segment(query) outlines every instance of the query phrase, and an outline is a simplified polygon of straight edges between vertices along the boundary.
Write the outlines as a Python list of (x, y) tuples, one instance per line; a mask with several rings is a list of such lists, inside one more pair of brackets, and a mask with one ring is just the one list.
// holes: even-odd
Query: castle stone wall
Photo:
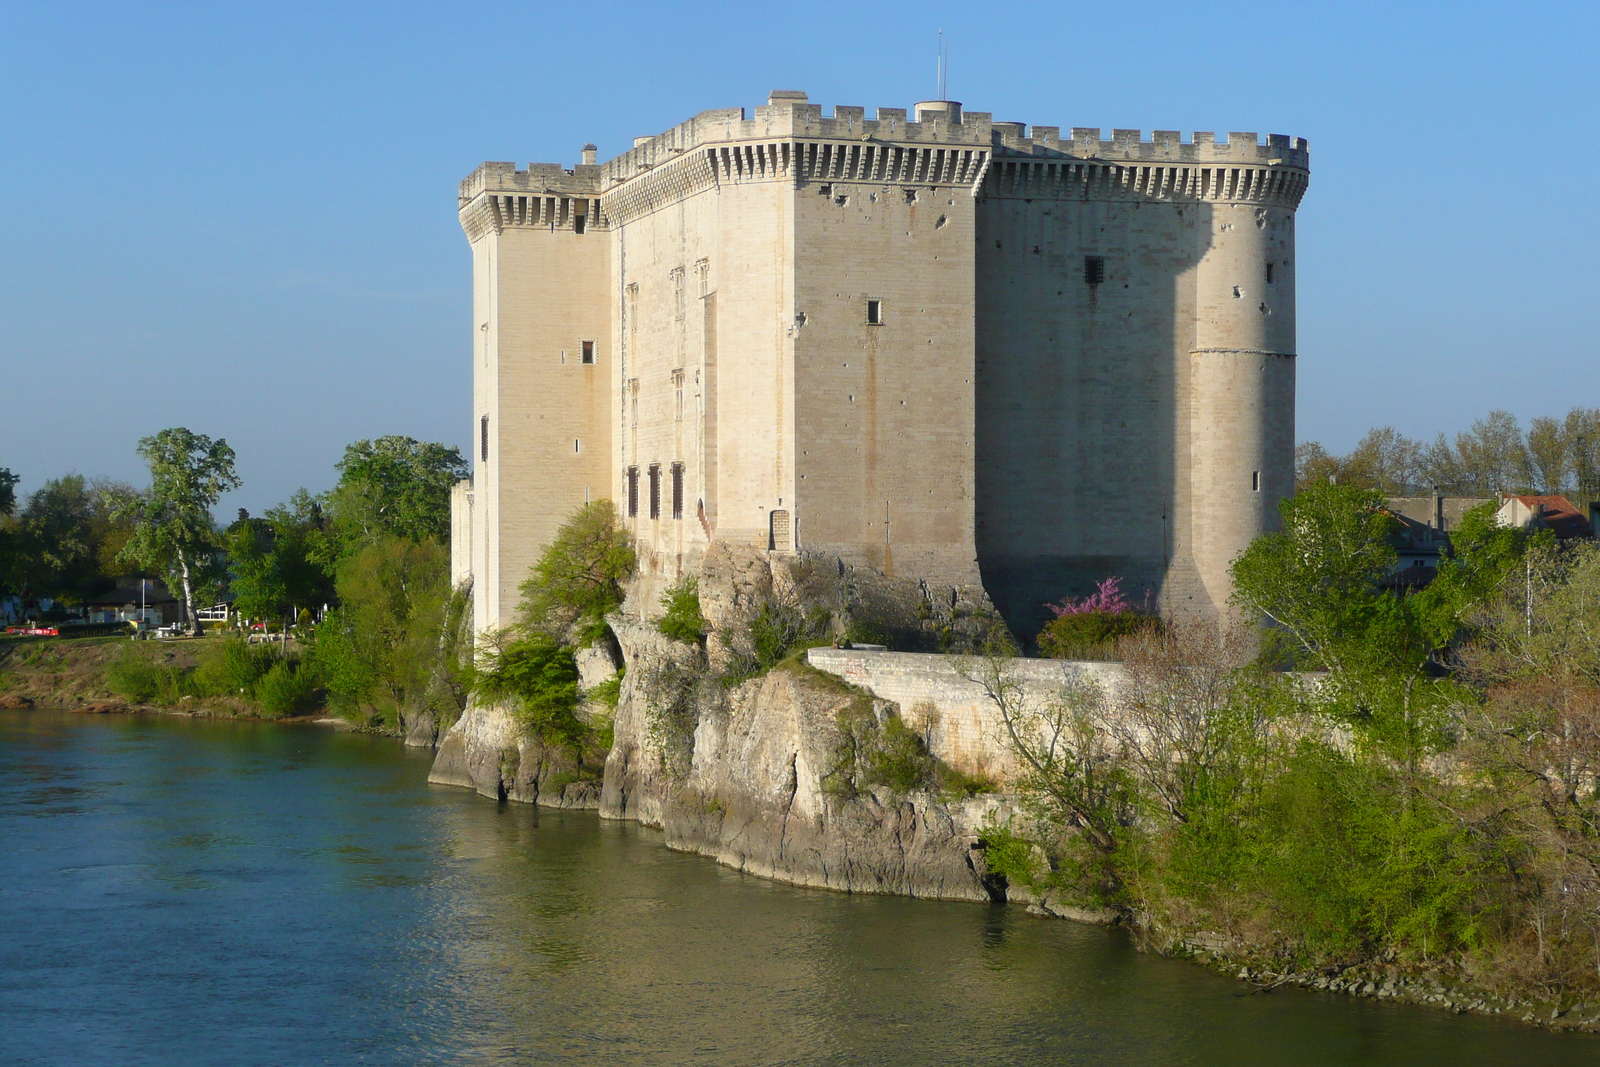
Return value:
[[(886, 573), (914, 575), (955, 585), (978, 585), (973, 540), (973, 199), (966, 188), (952, 185), (808, 182), (795, 192), (797, 442), (799, 471), (795, 518), (801, 544)], [(869, 301), (876, 302), (877, 323), (869, 322)]]
[[(648, 603), (716, 541), (827, 556), (898, 579), (970, 590), (953, 598), (983, 606), (978, 580), (1023, 638), (1045, 621), (1044, 601), (1083, 594), (1112, 574), (1163, 610), (1213, 616), (1227, 610), (1229, 562), (1276, 519), (1275, 502), (1292, 489), (1294, 354), (1294, 212), (1309, 180), (1306, 142), (1285, 137), (1137, 131), (1024, 126), (940, 100), (905, 109), (837, 106), (829, 117), (797, 91), (775, 91), (762, 108), (706, 111), (601, 165), (485, 163), (461, 184), (459, 213), (474, 253), (474, 419), (488, 418), (488, 458), (480, 450), (471, 492), (457, 495), (474, 532), (455, 569), (473, 574), (479, 627), (508, 621), (529, 566), (575, 506), (609, 493), (640, 546)], [(595, 364), (573, 361), (574, 347), (593, 339)], [(673, 513), (674, 471), (681, 471), (682, 507)]]
[[(946, 655), (815, 648), (806, 653), (810, 665), (898, 704), (902, 719), (920, 732), (933, 755), (968, 774), (981, 775), (1001, 784), (1013, 781), (1019, 770), (999, 712), (980, 684), (963, 676), (955, 659)], [(1118, 663), (1014, 658), (1005, 665), (1008, 677), (1020, 685), (1022, 699), (1030, 705), (1040, 705), (1055, 698), (1071, 677), (1096, 681), (1114, 694), (1125, 675)], [(974, 660), (973, 670), (983, 666)]]
[[(506, 626), (514, 617), (519, 591), (539, 553), (574, 509), (607, 495), (612, 475), (608, 377), (614, 364), (610, 301), (610, 246), (592, 197), (492, 197), (480, 192), (463, 206), (464, 221), (473, 223), (474, 288), (473, 565), (475, 629)], [(593, 363), (584, 363), (584, 342), (590, 343)]]

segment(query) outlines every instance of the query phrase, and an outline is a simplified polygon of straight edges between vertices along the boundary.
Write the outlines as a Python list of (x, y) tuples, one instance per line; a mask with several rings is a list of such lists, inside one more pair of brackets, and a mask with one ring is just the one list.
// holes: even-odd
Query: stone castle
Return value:
[(636, 537), (646, 583), (670, 584), (717, 542), (822, 558), (921, 588), (923, 597), (991, 603), (1024, 635), (1048, 617), (1042, 602), (1085, 592), (1112, 574), (1164, 611), (1215, 615), (1226, 609), (1229, 562), (1276, 519), (1276, 502), (1293, 487), (1295, 316), (1294, 214), (1309, 180), (1304, 139), (1140, 131), (1028, 127), (938, 100), (903, 109), (836, 106), (829, 118), (800, 91), (774, 91), (762, 108), (708, 110), (601, 165), (588, 145), (580, 165), (485, 163), (460, 184), (459, 212), (474, 262), (473, 343), (475, 475), (454, 494), (453, 572), (473, 582), (478, 629), (510, 622), (521, 581), (562, 522), (585, 501), (610, 497)]

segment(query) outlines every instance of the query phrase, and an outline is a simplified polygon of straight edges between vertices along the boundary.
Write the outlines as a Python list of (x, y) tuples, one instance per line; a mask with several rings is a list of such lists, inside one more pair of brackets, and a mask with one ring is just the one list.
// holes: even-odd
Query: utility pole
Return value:
[(1532, 632), (1533, 593), (1531, 579), (1531, 555), (1525, 554), (1525, 620), (1526, 636), (1531, 640)]

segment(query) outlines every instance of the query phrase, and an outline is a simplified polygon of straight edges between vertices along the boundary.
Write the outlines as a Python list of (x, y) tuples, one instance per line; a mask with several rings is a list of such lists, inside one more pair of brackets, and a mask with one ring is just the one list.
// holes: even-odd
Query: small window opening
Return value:
[(627, 503), (628, 517), (633, 518), (638, 516), (639, 482), (639, 472), (637, 466), (627, 468), (626, 472), (627, 488)]
[(908, 204), (915, 204), (918, 200), (918, 191), (914, 189), (907, 189), (904, 191), (905, 201)]
[(1265, 280), (1267, 284), (1273, 284), (1275, 279), (1275, 264), (1268, 262), (1265, 267)]
[(595, 364), (595, 343), (592, 341), (583, 341), (581, 345), (581, 360), (583, 364)]
[(671, 467), (672, 487), (672, 519), (681, 520), (683, 516), (684, 463), (680, 462), (674, 462)]
[(661, 496), (660, 492), (661, 472), (659, 464), (651, 464), (648, 469), (649, 481), (649, 517), (654, 520), (660, 518), (660, 508)]
[(819, 196), (832, 196), (832, 188), (831, 184), (823, 184), (818, 187)]
[(579, 454), (580, 450), (580, 439), (574, 439), (574, 452)]
[(1092, 255), (1084, 256), (1084, 280), (1087, 285), (1094, 286), (1100, 284), (1104, 281), (1105, 275), (1104, 257)]
[(585, 233), (586, 229), (586, 215), (580, 214), (574, 217), (574, 230), (576, 234), (581, 235)]
[(675, 421), (682, 421), (684, 409), (684, 373), (682, 369), (672, 371), (672, 379), (675, 390)]
[(874, 299), (867, 300), (867, 324), (880, 325), (883, 323), (882, 312), (882, 301)]
[(1261, 480), (1260, 471), (1258, 470), (1252, 472), (1252, 491), (1260, 491), (1261, 485)]
[(489, 448), (489, 415), (483, 415), (480, 420), (480, 460), (486, 462), (488, 458)]

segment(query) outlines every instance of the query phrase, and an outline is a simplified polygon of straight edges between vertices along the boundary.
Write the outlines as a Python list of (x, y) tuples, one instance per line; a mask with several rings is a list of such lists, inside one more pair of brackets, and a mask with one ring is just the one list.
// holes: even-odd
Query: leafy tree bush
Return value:
[(224, 440), (196, 434), (180, 426), (140, 440), (138, 452), (149, 464), (152, 482), (148, 490), (126, 503), (120, 514), (134, 522), (134, 531), (120, 555), (129, 561), (161, 570), (174, 577), (193, 633), (201, 632), (195, 612), (197, 587), (210, 578), (217, 538), (211, 510), (223, 493), (241, 484), (235, 470), (234, 453)]
[(253, 693), (263, 710), (271, 717), (295, 715), (309, 711), (314, 706), (317, 686), (312, 672), (302, 663), (298, 668), (286, 659), (279, 659), (255, 683)]
[(258, 681), (270, 671), (279, 658), (273, 649), (267, 646), (252, 646), (245, 639), (234, 637), (214, 643), (202, 653), (194, 674), (194, 683), (204, 694), (219, 696), (249, 696), (253, 692)]
[(795, 605), (769, 602), (763, 604), (748, 626), (749, 646), (756, 672), (767, 671), (807, 644), (819, 641), (826, 635), (830, 617), (824, 609), (813, 609), (809, 612)]
[(895, 714), (888, 714), (880, 718), (870, 697), (858, 696), (835, 717), (840, 739), (833, 751), (833, 763), (823, 777), (825, 789), (843, 795), (853, 795), (860, 791), (881, 786), (898, 795), (934, 787), (937, 764), (920, 735)]
[(519, 625), (523, 630), (543, 632), (559, 640), (570, 637), (579, 645), (589, 645), (606, 633), (605, 616), (619, 608), (624, 598), (622, 583), (632, 575), (638, 562), (628, 534), (619, 522), (614, 505), (607, 499), (588, 503), (572, 513), (535, 565), (531, 576), (520, 585)]
[(589, 699), (606, 706), (615, 709), (620, 699), (620, 692), (624, 671), (619, 671), (610, 678), (588, 689), (584, 695)]
[(308, 656), (328, 692), (331, 705), (343, 715), (400, 730), (409, 716), (435, 710), (433, 703), (442, 700), (437, 686), (442, 630), (452, 603), (447, 554), (438, 544), (385, 537), (341, 560), (336, 588), (341, 602), (317, 627)]
[[(266, 620), (286, 618), (296, 609), (332, 603), (336, 598), (330, 565), (336, 570), (338, 559), (330, 554), (334, 538), (319, 501), (300, 489), (287, 503), (269, 510), (263, 518), (242, 518), (231, 525), (223, 537), (234, 607), (243, 618)], [(351, 540), (353, 548), (365, 544)]]
[(128, 646), (107, 668), (107, 684), (113, 693), (132, 703), (139, 704), (174, 704), (184, 697), (194, 695), (194, 687), (187, 671), (156, 662)]
[(161, 670), (148, 657), (137, 654), (132, 648), (128, 648), (107, 666), (107, 684), (113, 693), (132, 703), (141, 704), (153, 702), (162, 690)]
[(698, 643), (704, 640), (709, 632), (709, 627), (701, 612), (697, 580), (693, 577), (686, 577), (664, 592), (661, 601), (666, 610), (657, 624), (659, 631), (670, 639), (686, 643)]
[[(387, 538), (448, 543), (450, 531), (450, 494), (455, 483), (469, 474), (468, 466), (457, 448), (401, 436), (388, 436), (373, 440), (359, 440), (347, 446), (343, 457), (336, 467), (342, 476), (333, 496), (333, 505), (343, 537), (359, 545)], [(355, 550), (352, 544), (341, 551)]]
[(1117, 639), (1141, 633), (1158, 626), (1158, 620), (1132, 612), (1113, 612), (1097, 611), (1062, 615), (1048, 622), (1036, 640), (1042, 654), (1050, 658), (1085, 660), (1098, 660), (1115, 658)]
[(1072, 674), (1054, 702), (1030, 701), (1000, 654), (960, 664), (997, 706), (1019, 764), (1023, 816), (986, 831), (989, 869), (1073, 903), (1108, 905), (1142, 917), (1141, 938), (1171, 946), (1200, 930), (1224, 932), (1273, 971), (1375, 965), (1562, 1004), (1600, 991), (1600, 738), (1600, 549), (1552, 545), (1548, 537), (1495, 526), (1491, 506), (1476, 510), (1455, 530), (1454, 553), (1427, 589), (1401, 596), (1383, 586), (1394, 555), (1378, 493), (1322, 484), (1285, 503), (1283, 530), (1257, 540), (1234, 567), (1239, 604), (1273, 620), (1294, 663), (1321, 671), (1314, 681), (1265, 670), (1242, 636), (1182, 622), (1120, 639), (1124, 676), (1114, 701), (1083, 672)]
[(1040, 651), (1048, 658), (1097, 660), (1115, 658), (1117, 639), (1160, 627), (1159, 620), (1137, 611), (1121, 592), (1121, 577), (1111, 576), (1100, 582), (1095, 593), (1075, 600), (1070, 598), (1047, 605), (1056, 617), (1044, 627), (1037, 640)]
[(581, 759), (583, 745), (592, 738), (589, 726), (576, 714), (580, 701), (579, 674), (572, 650), (542, 632), (514, 636), (490, 648), (481, 658), (475, 677), (474, 694), (491, 701), (510, 700), (521, 722), (533, 737), (545, 743), (567, 748)]

